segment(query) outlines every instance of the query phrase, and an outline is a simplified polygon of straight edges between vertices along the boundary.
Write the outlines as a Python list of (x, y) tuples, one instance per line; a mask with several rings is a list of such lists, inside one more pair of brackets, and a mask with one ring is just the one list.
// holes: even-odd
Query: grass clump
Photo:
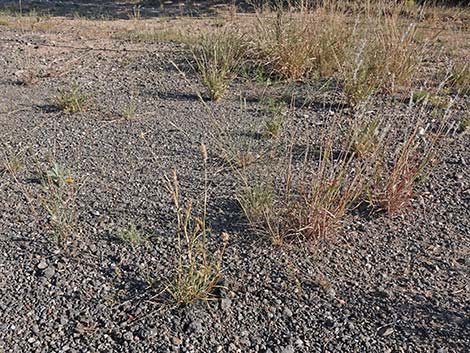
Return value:
[(462, 94), (470, 94), (470, 65), (456, 65), (453, 69), (452, 75), (450, 79), (450, 85), (460, 92)]
[(244, 49), (242, 39), (239, 35), (224, 30), (202, 35), (199, 39), (196, 44), (191, 47), (192, 54), (196, 65), (195, 67), (199, 81), (201, 82), (206, 89), (208, 95), (211, 100), (216, 101), (221, 98), (236, 75), (241, 64)]
[(310, 77), (315, 74), (329, 75), (336, 69), (336, 63), (332, 59), (335, 55), (340, 56), (347, 42), (349, 28), (342, 22), (346, 19), (339, 13), (334, 13), (323, 8), (312, 11), (307, 7), (284, 9), (279, 3), (273, 16), (258, 15), (258, 21), (253, 40), (253, 56), (258, 65), (265, 68), (271, 75), (291, 80), (298, 80)]
[(274, 99), (270, 98), (265, 102), (265, 106), (264, 111), (269, 117), (269, 119), (265, 121), (264, 128), (266, 138), (276, 138), (280, 136), (285, 122), (285, 115), (286, 105), (284, 101), (278, 101)]
[(77, 229), (77, 216), (76, 203), (77, 189), (75, 186), (76, 183), (67, 169), (58, 163), (53, 163), (49, 169), (42, 173), (41, 179), (43, 187), (43, 191), (42, 204), (49, 217), (49, 220), (52, 227), (58, 243), (64, 246)]
[(369, 157), (373, 155), (377, 149), (380, 142), (381, 138), (379, 134), (379, 130), (381, 123), (380, 119), (372, 119), (369, 121), (362, 121), (358, 123), (353, 125), (350, 129), (348, 138), (351, 152), (357, 156), (361, 158), (365, 158)]
[(177, 261), (174, 279), (167, 288), (176, 303), (183, 305), (190, 304), (197, 300), (209, 300), (213, 298), (213, 291), (218, 285), (221, 275), (221, 267), (225, 248), (228, 242), (228, 234), (223, 233), (222, 236), (223, 245), (217, 255), (211, 256), (207, 248), (207, 241), (209, 230), (206, 225), (208, 196), (207, 185), (208, 184), (206, 163), (207, 159), (207, 154), (204, 144), (202, 148), (205, 169), (205, 183), (201, 214), (198, 216), (193, 215), (193, 205), (190, 200), (183, 206), (181, 199), (178, 178), (174, 170), (172, 180), (167, 180), (167, 186), (176, 210), (176, 215), (177, 223), (176, 227), (177, 241)]
[(408, 133), (392, 152), (391, 160), (388, 164), (386, 159), (378, 160), (376, 165), (374, 181), (371, 186), (371, 196), (370, 200), (373, 207), (378, 210), (391, 214), (403, 211), (409, 206), (410, 201), (414, 195), (415, 186), (417, 181), (425, 176), (426, 170), (435, 156), (437, 139), (442, 132), (443, 127), (441, 126), (438, 132), (427, 131), (418, 123), (408, 131)]
[(272, 189), (266, 185), (256, 185), (254, 186), (246, 186), (237, 198), (237, 199), (245, 214), (250, 223), (254, 225), (260, 223), (268, 212), (272, 209), (274, 197)]
[(118, 231), (116, 235), (119, 240), (124, 243), (127, 243), (131, 245), (140, 245), (146, 242), (147, 238), (137, 227), (135, 224), (130, 224), (129, 226), (125, 228)]
[(246, 187), (238, 198), (240, 204), (250, 222), (259, 228), (270, 237), (275, 244), (280, 244), (286, 241), (298, 240), (310, 242), (314, 242), (334, 234), (340, 227), (347, 212), (354, 202), (364, 192), (366, 184), (365, 161), (355, 158), (355, 153), (350, 153), (345, 149), (337, 150), (333, 148), (334, 142), (333, 136), (330, 132), (323, 137), (323, 144), (320, 148), (306, 147), (303, 153), (303, 157), (298, 155), (294, 156), (292, 149), (288, 154), (287, 161), (284, 165), (284, 171), (279, 173), (273, 184), (272, 189), (252, 187)]
[(88, 98), (85, 94), (82, 93), (77, 85), (73, 85), (71, 89), (67, 90), (60, 90), (59, 95), (55, 97), (56, 104), (59, 109), (69, 113), (74, 113), (81, 112), (85, 111), (85, 109)]

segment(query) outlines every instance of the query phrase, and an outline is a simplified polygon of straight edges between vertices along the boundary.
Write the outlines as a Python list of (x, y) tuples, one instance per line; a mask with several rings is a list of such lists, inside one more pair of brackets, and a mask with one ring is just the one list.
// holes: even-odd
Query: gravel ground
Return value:
[[(216, 154), (221, 138), (257, 152), (266, 142), (257, 138), (266, 117), (260, 112), (259, 87), (238, 81), (223, 102), (202, 104), (195, 93), (200, 88), (190, 73), (185, 78), (170, 64), (171, 60), (185, 69), (184, 49), (175, 44), (142, 45), (103, 39), (91, 43), (61, 34), (49, 34), (15, 30), (0, 26), (0, 143), (6, 156), (21, 152), (21, 169), (16, 173), (2, 173), (0, 183), (0, 352), (8, 352), (343, 352), (468, 352), (470, 345), (469, 268), (470, 244), (469, 183), (470, 143), (467, 133), (454, 133), (446, 139), (440, 162), (423, 185), (409, 212), (393, 217), (352, 217), (338, 237), (309, 251), (297, 246), (274, 247), (269, 240), (250, 232), (233, 197), (238, 183), (232, 170), (222, 168)], [(210, 153), (210, 193), (209, 219), (215, 235), (227, 231), (231, 236), (223, 262), (223, 285), (215, 300), (180, 308), (161, 290), (171, 278), (175, 251), (174, 214), (162, 177), (176, 167), (185, 197), (200, 198), (203, 173), (198, 145), (205, 141)], [(52, 242), (50, 226), (41, 206), (41, 184), (37, 182), (37, 170), (54, 160), (70, 169), (79, 189), (77, 203), (80, 232), (65, 249)], [(315, 131), (335, 105), (323, 103), (308, 103), (297, 108), (291, 123), (296, 130)], [(70, 87), (75, 82), (89, 98), (88, 111), (70, 115), (55, 108), (52, 99), (61, 87)], [(116, 240), (117, 231), (131, 222), (150, 238), (144, 245), (132, 246)], [(39, 81), (32, 85), (19, 85), (16, 80), (31, 68), (39, 69)], [(137, 115), (131, 120), (122, 119), (122, 112), (134, 101)], [(456, 115), (467, 114), (468, 96), (456, 105)], [(401, 108), (379, 107), (375, 109), (394, 116)], [(78, 50), (68, 47), (89, 45), (109, 50)], [(222, 241), (216, 236), (210, 239), (211, 247), (219, 247)], [(274, 88), (266, 94), (278, 95), (286, 89)], [(241, 110), (240, 94), (250, 98)]]

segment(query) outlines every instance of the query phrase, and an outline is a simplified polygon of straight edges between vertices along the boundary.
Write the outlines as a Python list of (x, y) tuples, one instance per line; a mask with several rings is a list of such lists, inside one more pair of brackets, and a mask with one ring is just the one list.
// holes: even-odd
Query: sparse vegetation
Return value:
[(71, 89), (67, 90), (60, 90), (59, 95), (55, 97), (55, 101), (58, 108), (68, 113), (73, 113), (82, 112), (85, 110), (88, 99), (86, 95), (82, 93), (80, 89), (77, 85), (73, 85)]
[(67, 242), (76, 234), (78, 230), (76, 202), (77, 192), (76, 182), (66, 168), (57, 163), (53, 163), (51, 167), (44, 172), (40, 172), (43, 190), (41, 202), (48, 215), (57, 242), (63, 246), (66, 246)]
[(138, 227), (134, 224), (130, 224), (128, 227), (120, 229), (116, 234), (117, 238), (124, 243), (127, 243), (134, 246), (136, 245), (140, 245), (146, 242), (147, 238)]
[(235, 76), (241, 64), (240, 61), (243, 54), (243, 44), (242, 39), (239, 35), (226, 31), (218, 31), (213, 33), (203, 35), (191, 49), (196, 66), (198, 77), (200, 81), (205, 87), (210, 98), (215, 101), (219, 100), (224, 94), (229, 85)]
[[(0, 153), (0, 267), (8, 269), (0, 280), (0, 300), (7, 325), (0, 333), (3, 351), (81, 350), (85, 349), (114, 351), (131, 346), (136, 351), (268, 351), (314, 351), (318, 347), (334, 351), (379, 350), (399, 345), (403, 351), (464, 350), (470, 343), (464, 321), (468, 260), (465, 234), (470, 225), (468, 218), (469, 102), (468, 98), (469, 10), (429, 9), (422, 1), (280, 0), (182, 2), (131, 0), (117, 4), (61, 3), (46, 20), (41, 14), (48, 2), (37, 2), (11, 14), (0, 15), (1, 42)], [(396, 288), (414, 295), (387, 300)], [(429, 321), (439, 329), (420, 330)], [(439, 298), (428, 305), (422, 305), (425, 298)], [(337, 328), (346, 316), (347, 330)]]
[(178, 179), (174, 170), (172, 180), (167, 179), (167, 187), (172, 199), (175, 208), (177, 221), (176, 227), (177, 243), (177, 258), (174, 279), (167, 288), (169, 292), (177, 303), (182, 305), (186, 305), (198, 300), (209, 300), (213, 298), (213, 290), (218, 286), (218, 282), (221, 276), (221, 268), (223, 257), (228, 240), (228, 234), (222, 234), (222, 247), (217, 254), (211, 254), (207, 247), (209, 230), (206, 223), (207, 219), (208, 186), (207, 165), (207, 152), (204, 144), (201, 148), (204, 165), (205, 175), (204, 180), (204, 194), (202, 202), (202, 208), (200, 216), (193, 216), (193, 205), (190, 199), (185, 206), (182, 204)]

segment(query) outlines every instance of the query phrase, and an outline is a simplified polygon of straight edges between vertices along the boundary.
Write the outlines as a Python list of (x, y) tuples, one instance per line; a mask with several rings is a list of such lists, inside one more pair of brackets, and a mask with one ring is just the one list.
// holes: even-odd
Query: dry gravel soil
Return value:
[[(255, 84), (236, 82), (222, 102), (202, 104), (194, 90), (200, 88), (187, 66), (184, 47), (176, 44), (134, 44), (119, 40), (77, 38), (73, 34), (36, 32), (0, 26), (0, 144), (3, 158), (19, 152), (20, 168), (16, 173), (0, 173), (0, 352), (263, 352), (280, 353), (303, 352), (468, 352), (470, 347), (469, 257), (470, 253), (469, 171), (470, 143), (467, 132), (457, 131), (446, 138), (439, 163), (422, 185), (409, 211), (397, 216), (351, 217), (343, 232), (325, 244), (305, 250), (298, 246), (275, 246), (267, 239), (250, 230), (233, 196), (238, 184), (233, 171), (224, 167), (214, 152), (217, 140), (231, 140), (254, 149), (265, 143), (258, 134), (265, 118), (258, 108), (260, 90)], [(175, 251), (174, 214), (162, 177), (176, 167), (184, 196), (200, 200), (203, 173), (198, 144), (206, 142), (209, 152), (210, 194), (209, 219), (214, 235), (210, 240), (211, 248), (220, 246), (219, 233), (228, 231), (230, 238), (223, 264), (223, 288), (218, 290), (216, 300), (179, 307), (162, 290), (172, 275)], [(37, 179), (37, 169), (53, 160), (70, 169), (79, 189), (77, 200), (80, 234), (65, 249), (52, 242), (50, 224), (41, 206), (41, 185)], [(306, 100), (293, 114), (292, 125), (299, 129), (317, 129), (325, 115), (335, 114), (335, 106)], [(75, 82), (90, 99), (87, 111), (71, 115), (57, 109), (51, 100), (61, 87), (68, 87)], [(144, 244), (133, 246), (116, 240), (116, 232), (132, 222), (149, 238)], [(18, 75), (32, 67), (38, 71), (38, 81), (30, 85), (18, 84)], [(136, 116), (127, 121), (120, 113), (135, 101)], [(468, 107), (468, 97), (463, 97), (455, 109), (461, 116)], [(393, 115), (402, 108), (393, 103), (379, 108)], [(240, 95), (250, 98), (241, 110)], [(171, 62), (188, 74), (184, 77)]]

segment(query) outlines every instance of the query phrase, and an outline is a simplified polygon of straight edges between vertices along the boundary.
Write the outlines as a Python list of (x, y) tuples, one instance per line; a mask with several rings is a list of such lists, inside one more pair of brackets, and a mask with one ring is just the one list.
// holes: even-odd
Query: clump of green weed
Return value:
[(273, 194), (273, 190), (269, 187), (265, 185), (256, 185), (254, 186), (248, 186), (243, 189), (237, 199), (245, 214), (250, 223), (257, 224), (261, 222), (267, 211), (269, 213), (273, 206), (274, 195)]
[(127, 243), (133, 245), (138, 245), (142, 244), (146, 242), (147, 238), (137, 227), (135, 224), (131, 224), (127, 227), (119, 230), (116, 235), (118, 239), (124, 243)]
[(379, 134), (379, 128), (381, 123), (380, 119), (372, 119), (368, 121), (361, 122), (350, 127), (350, 131), (348, 135), (350, 148), (351, 152), (358, 156), (358, 157), (365, 158), (374, 154), (380, 142), (381, 138)]
[(241, 60), (243, 55), (244, 47), (241, 37), (231, 32), (225, 31), (219, 31), (212, 33), (202, 35), (197, 42), (191, 49), (196, 66), (196, 70), (199, 80), (205, 87), (210, 98), (215, 101), (219, 100), (224, 94), (233, 79), (234, 79), (241, 64)]
[(271, 98), (266, 101), (264, 110), (270, 118), (265, 121), (265, 136), (269, 138), (277, 138), (282, 133), (282, 129), (284, 125), (285, 121), (285, 117), (284, 117), (286, 105), (284, 101), (278, 101)]
[(76, 200), (77, 192), (76, 183), (67, 169), (58, 163), (54, 163), (49, 169), (42, 173), (41, 179), (43, 187), (43, 196), (41, 200), (44, 208), (48, 214), (50, 223), (53, 227), (54, 233), (58, 242), (63, 245), (74, 235), (77, 229), (77, 217)]
[(136, 104), (132, 101), (126, 106), (125, 106), (121, 114), (123, 118), (127, 120), (131, 120), (135, 118), (136, 116)]
[(24, 151), (19, 151), (17, 152), (9, 152), (11, 153), (4, 152), (4, 153), (0, 166), (0, 172), (12, 174), (16, 174), (18, 173), (23, 169), (24, 165)]
[(450, 81), (451, 86), (456, 88), (461, 94), (470, 94), (470, 65), (456, 65), (453, 69), (452, 75)]
[(55, 97), (55, 101), (58, 108), (66, 112), (71, 113), (83, 112), (85, 110), (88, 97), (82, 93), (77, 85), (73, 85), (71, 89), (67, 90), (60, 90), (59, 95)]

